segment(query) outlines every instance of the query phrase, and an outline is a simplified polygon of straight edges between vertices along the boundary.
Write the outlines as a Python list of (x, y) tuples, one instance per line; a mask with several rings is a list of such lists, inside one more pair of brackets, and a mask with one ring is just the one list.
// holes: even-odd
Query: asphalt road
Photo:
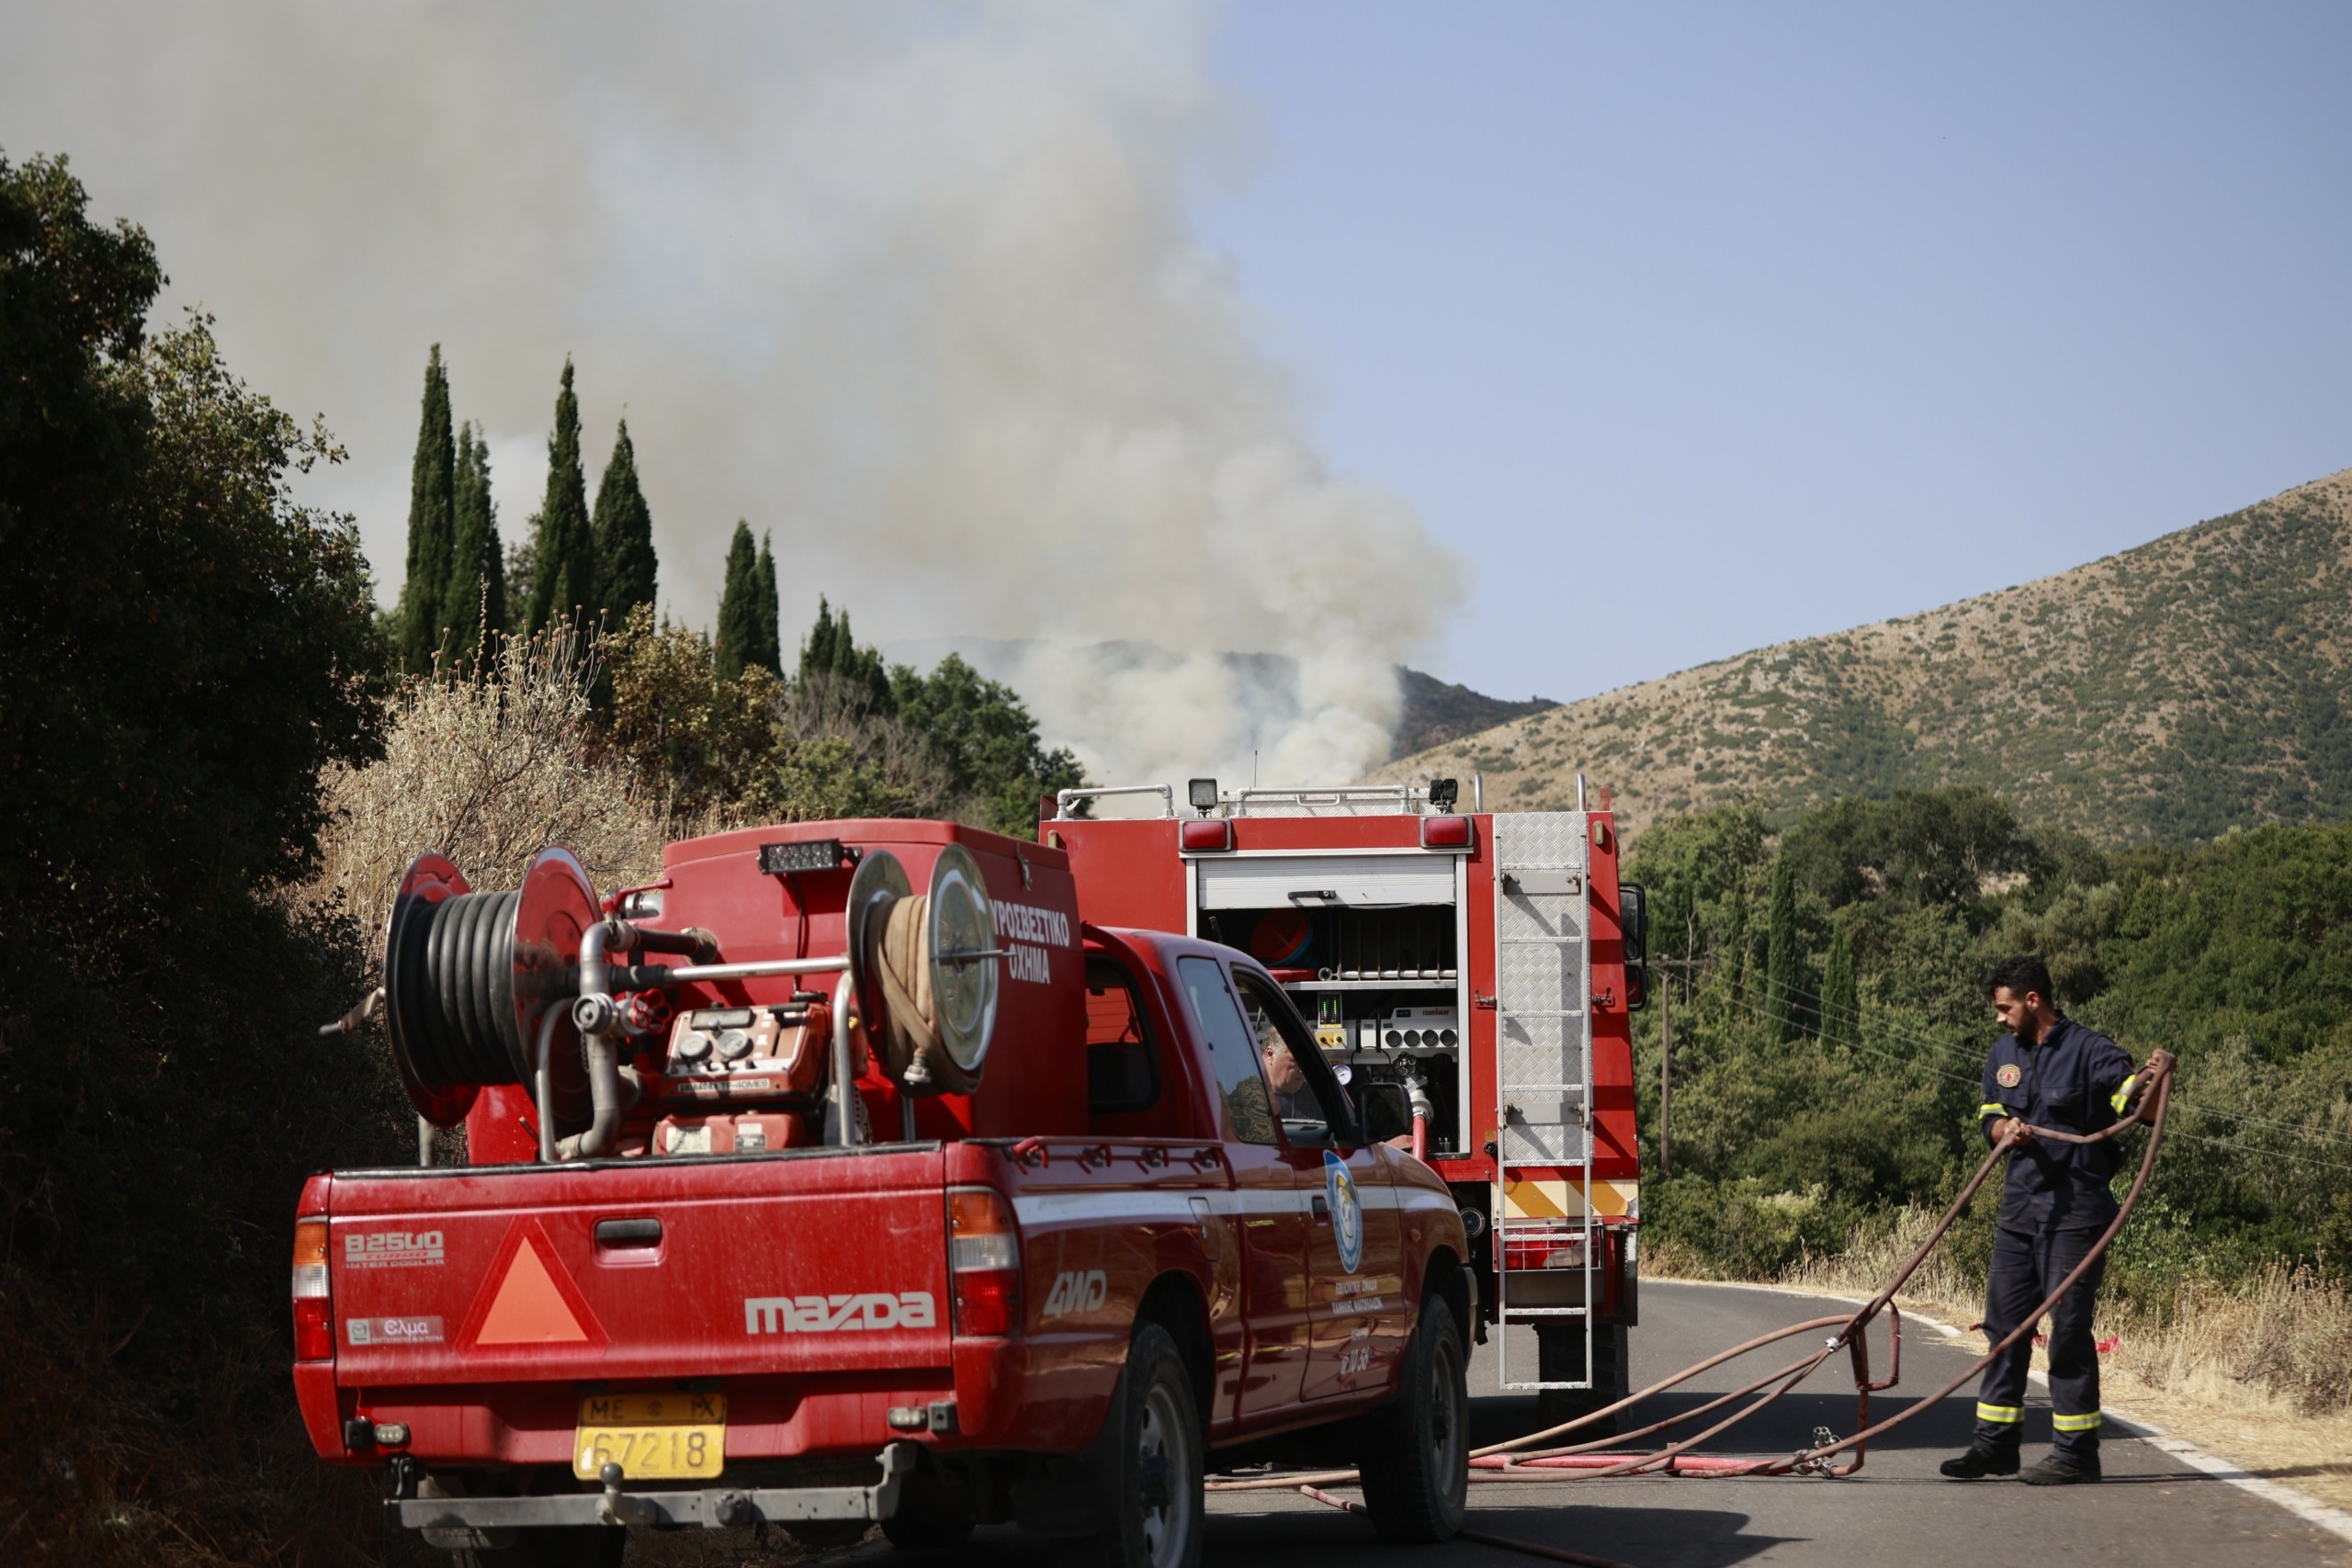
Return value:
[[(1969, 1386), (1871, 1447), (1865, 1470), (1853, 1478), (1631, 1478), (1473, 1486), (1469, 1526), (1481, 1530), (1616, 1560), (1635, 1568), (1724, 1568), (1749, 1564), (1981, 1568), (2036, 1564), (2258, 1568), (2352, 1563), (2352, 1544), (2111, 1428), (2102, 1448), (2106, 1480), (2099, 1485), (2041, 1489), (2004, 1480), (1954, 1484), (1937, 1476), (1936, 1464), (1967, 1444), (1974, 1393)], [(1364, 1520), (1288, 1494), (1213, 1495), (1205, 1561), (1213, 1568), (1308, 1568), (1312, 1563), (1412, 1563), (1415, 1568), (1486, 1568), (1536, 1560), (1460, 1540), (1442, 1548), (1385, 1548)], [(1778, 1292), (1645, 1282), (1643, 1325), (1633, 1333), (1634, 1387), (1774, 1326), (1838, 1310), (1836, 1304)], [(1725, 1433), (1704, 1451), (1784, 1455), (1804, 1447), (1815, 1426), (1855, 1429), (1849, 1363), (1841, 1354), (1748, 1425)], [(1471, 1367), (1474, 1437), (1482, 1444), (1534, 1428), (1533, 1396), (1502, 1392), (1492, 1342), (1476, 1351)], [(1884, 1416), (1940, 1385), (1974, 1358), (1908, 1335), (1899, 1388), (1874, 1397), (1873, 1416)], [(1788, 1342), (1708, 1372), (1668, 1397), (1683, 1409), (1747, 1382), (1799, 1353)], [(1033, 1568), (1037, 1547), (1007, 1530), (979, 1533), (958, 1560)], [(2038, 1388), (2029, 1395), (2026, 1462), (2038, 1458), (2050, 1438), (2047, 1402)], [(1514, 1369), (1532, 1365), (1532, 1340), (1513, 1346)]]

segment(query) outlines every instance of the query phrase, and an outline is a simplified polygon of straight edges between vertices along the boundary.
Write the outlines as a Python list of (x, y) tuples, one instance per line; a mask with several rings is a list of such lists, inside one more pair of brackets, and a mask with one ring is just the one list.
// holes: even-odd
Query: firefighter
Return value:
[[(1987, 981), (1987, 992), (2006, 1032), (1995, 1043), (1984, 1070), (1980, 1125), (1994, 1144), (2016, 1131), (2021, 1140), (2010, 1152), (1998, 1216), (1983, 1326), (1991, 1344), (2006, 1338), (2084, 1258), (2119, 1210), (2109, 1186), (2116, 1164), (2111, 1141), (2080, 1145), (2032, 1138), (2027, 1123), (2079, 1134), (2096, 1133), (2125, 1114), (2141, 1084), (2130, 1059), (2112, 1041), (2056, 1011), (2047, 966), (2039, 958), (2020, 955), (1999, 964)], [(2052, 1311), (2048, 1341), (2053, 1439), (2050, 1454), (2022, 1475), (2030, 1484), (2056, 1486), (2100, 1480), (2098, 1369), (2092, 1327), (2094, 1302), (2106, 1263), (2102, 1257), (2070, 1288)], [(1943, 1476), (1960, 1481), (2018, 1473), (2030, 1336), (2025, 1336), (1985, 1368), (1971, 1448), (1940, 1466)]]

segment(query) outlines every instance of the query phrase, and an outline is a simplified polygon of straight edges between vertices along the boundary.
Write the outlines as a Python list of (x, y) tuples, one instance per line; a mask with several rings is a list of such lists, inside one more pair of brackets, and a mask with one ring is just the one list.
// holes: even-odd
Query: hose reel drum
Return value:
[(968, 1092), (978, 1081), (995, 1027), (1003, 952), (998, 948), (992, 907), (979, 864), (961, 844), (948, 843), (939, 851), (925, 895), (914, 896), (903, 864), (887, 850), (868, 851), (853, 876), (845, 911), (851, 975), (872, 1040), (888, 1076), (914, 1094)]
[[(547, 1041), (551, 1127), (567, 1136), (595, 1125), (591, 1077), (573, 1006), (579, 996), (582, 938), (603, 917), (591, 882), (569, 852), (543, 849), (515, 892), (478, 893), (447, 858), (430, 852), (412, 863), (395, 896), (385, 932), (384, 1009), (396, 1065), (413, 1108), (431, 1124), (446, 1128), (462, 1121), (483, 1087), (535, 1084), (540, 1039)], [(902, 863), (886, 850), (872, 850), (858, 862), (844, 910), (850, 978), (870, 1041), (890, 1078), (912, 1093), (967, 1092), (977, 1084), (993, 1034), (1000, 981), (992, 908), (978, 863), (962, 845), (942, 847), (924, 894), (915, 896)]]
[(396, 1066), (413, 1107), (429, 1123), (448, 1128), (463, 1119), (482, 1087), (533, 1083), (540, 1031), (547, 1027), (554, 1120), (567, 1133), (589, 1124), (591, 1100), (579, 1034), (570, 1017), (582, 932), (601, 916), (591, 883), (574, 857), (561, 849), (542, 850), (517, 891), (478, 894), (447, 857), (427, 852), (411, 864), (394, 897), (387, 926), (382, 967), (386, 1019)]

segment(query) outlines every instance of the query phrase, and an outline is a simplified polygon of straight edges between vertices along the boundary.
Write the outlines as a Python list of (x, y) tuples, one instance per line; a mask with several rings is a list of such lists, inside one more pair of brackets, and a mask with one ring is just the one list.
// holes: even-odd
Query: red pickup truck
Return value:
[(853, 1537), (875, 1520), (901, 1546), (950, 1545), (980, 1522), (1095, 1541), (1101, 1561), (1169, 1568), (1200, 1560), (1205, 1471), (1281, 1451), (1363, 1464), (1374, 1522), (1390, 1540), (1444, 1540), (1459, 1523), (1466, 1481), (1466, 1331), (1478, 1309), (1463, 1224), (1444, 1181), (1412, 1156), (1374, 1141), (1283, 990), (1250, 957), (1204, 940), (1082, 926), (1065, 854), (949, 823), (854, 821), (739, 831), (672, 845), (660, 884), (597, 899), (568, 855), (548, 851), (519, 891), (474, 894), (445, 860), (421, 859), (394, 904), (379, 1003), (421, 1117), (466, 1130), (467, 1163), (320, 1174), (300, 1195), (293, 1274), (299, 1404), (327, 1461), (390, 1471), (391, 1520), (475, 1562), (618, 1562), (627, 1530), (776, 1523), (810, 1543)]

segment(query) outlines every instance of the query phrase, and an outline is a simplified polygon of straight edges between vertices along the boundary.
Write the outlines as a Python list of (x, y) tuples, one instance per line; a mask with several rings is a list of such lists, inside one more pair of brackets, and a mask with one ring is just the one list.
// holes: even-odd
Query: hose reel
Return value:
[(914, 897), (904, 868), (888, 851), (868, 851), (853, 878), (845, 912), (851, 973), (876, 1053), (888, 1077), (912, 1094), (967, 1093), (978, 1084), (993, 1032), (999, 997), (999, 949), (992, 908), (980, 868), (967, 850), (953, 842), (943, 847), (934, 862), (927, 894)]
[(435, 1126), (448, 1127), (463, 1119), (482, 1087), (532, 1083), (540, 1030), (555, 1013), (548, 1043), (556, 1122), (566, 1131), (587, 1125), (592, 1105), (579, 1037), (569, 1012), (582, 934), (600, 916), (592, 885), (575, 859), (565, 851), (548, 847), (535, 859), (519, 891), (477, 893), (447, 857), (428, 852), (411, 864), (394, 897), (387, 926), (382, 970), (386, 1016), (393, 1056), (404, 1088), (418, 1113)]

